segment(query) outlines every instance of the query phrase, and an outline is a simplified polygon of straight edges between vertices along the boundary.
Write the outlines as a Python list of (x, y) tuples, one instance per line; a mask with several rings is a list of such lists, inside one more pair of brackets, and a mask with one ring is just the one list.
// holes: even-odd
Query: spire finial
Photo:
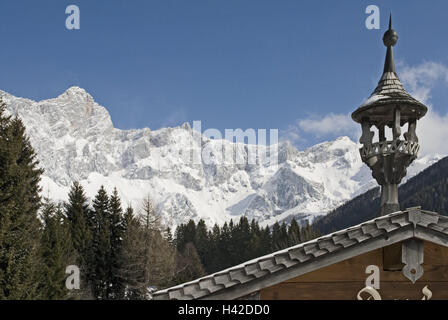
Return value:
[(392, 13), (390, 12), (389, 26), (389, 30), (392, 30)]
[(398, 40), (398, 35), (396, 31), (392, 29), (392, 13), (390, 13), (389, 28), (385, 33), (383, 37), (383, 42), (386, 47), (388, 47), (395, 46)]
[(393, 48), (391, 47), (395, 46), (398, 40), (398, 35), (396, 31), (392, 29), (392, 13), (390, 13), (389, 26), (389, 28), (385, 33), (383, 37), (383, 42), (387, 49), (386, 59), (384, 69), (384, 73), (389, 72), (394, 72), (395, 74), (395, 69), (393, 52)]

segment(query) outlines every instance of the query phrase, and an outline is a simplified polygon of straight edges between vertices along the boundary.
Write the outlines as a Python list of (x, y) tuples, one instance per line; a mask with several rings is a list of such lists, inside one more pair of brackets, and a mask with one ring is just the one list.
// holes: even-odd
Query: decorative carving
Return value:
[(408, 155), (412, 157), (416, 158), (420, 149), (420, 145), (416, 142), (405, 140), (396, 140), (392, 141), (386, 141), (378, 142), (374, 143), (369, 146), (364, 145), (360, 150), (361, 158), (365, 163), (369, 158), (380, 155), (388, 155), (396, 153), (400, 153), (404, 155)]
[(379, 134), (379, 141), (381, 142), (386, 141), (385, 132), (385, 124), (383, 123), (379, 125), (377, 125), (377, 126)]
[(359, 141), (364, 147), (369, 148), (372, 146), (373, 136), (374, 136), (374, 132), (370, 131), (370, 128), (371, 126), (368, 122), (364, 121), (362, 123), (362, 136), (361, 136)]
[(361, 295), (362, 293), (366, 293), (370, 295), (369, 296), (366, 300), (371, 300), (373, 297), (373, 300), (382, 300), (381, 296), (378, 291), (374, 288), (369, 286), (366, 286), (366, 287), (360, 290), (357, 295), (357, 300), (364, 300)]
[(418, 120), (414, 119), (410, 121), (408, 125), (408, 132), (405, 133), (404, 136), (406, 140), (411, 142), (418, 143), (418, 138), (416, 134), (416, 129), (417, 121)]
[(392, 131), (393, 129), (393, 139), (396, 140), (400, 138), (401, 134), (401, 112), (399, 108), (397, 106), (394, 111), (393, 126)]
[(430, 289), (429, 290), (428, 286), (425, 286), (422, 290), (423, 295), (424, 295), (422, 299), (420, 300), (430, 300), (432, 297), (432, 293)]
[(424, 245), (422, 240), (417, 239), (413, 238), (403, 242), (402, 247), (402, 262), (404, 263), (403, 272), (404, 276), (413, 282), (414, 284), (424, 273), (422, 265), (424, 261)]
[[(369, 295), (366, 300), (382, 300), (382, 298), (380, 294), (377, 290), (372, 287), (368, 286), (366, 286), (366, 287), (360, 290), (357, 295), (357, 300), (364, 300), (360, 294), (365, 293), (369, 294)], [(432, 291), (428, 288), (427, 284), (422, 290), (422, 292), (423, 296), (421, 300), (430, 300), (432, 297)]]

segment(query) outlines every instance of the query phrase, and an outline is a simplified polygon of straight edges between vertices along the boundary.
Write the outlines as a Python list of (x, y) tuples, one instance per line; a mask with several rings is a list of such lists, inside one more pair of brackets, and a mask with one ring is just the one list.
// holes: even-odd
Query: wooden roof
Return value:
[(444, 246), (448, 246), (448, 218), (433, 212), (424, 211), (417, 207), (383, 216), (358, 225), (258, 258), (202, 278), (154, 293), (152, 298), (156, 300), (179, 299), (236, 299), (250, 294), (264, 288), (304, 274), (382, 247), (413, 238), (429, 241)]

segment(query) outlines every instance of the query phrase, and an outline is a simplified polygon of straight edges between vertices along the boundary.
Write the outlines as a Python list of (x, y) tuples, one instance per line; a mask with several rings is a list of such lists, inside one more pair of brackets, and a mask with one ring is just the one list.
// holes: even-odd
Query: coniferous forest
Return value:
[[(163, 228), (150, 197), (143, 199), (139, 208), (123, 207), (116, 189), (110, 194), (101, 186), (92, 202), (87, 198), (81, 184), (74, 182), (70, 189), (67, 203), (54, 203), (50, 199), (41, 197), (39, 184), (42, 171), (21, 119), (5, 115), (5, 105), (0, 100), (0, 300), (45, 299), (53, 300), (66, 299), (99, 299), (103, 300), (120, 299), (136, 300), (149, 298), (152, 289), (159, 289), (191, 280), (263, 255), (313, 238), (318, 235), (310, 225), (300, 227), (294, 219), (289, 225), (276, 223), (271, 227), (262, 227), (255, 221), (249, 222), (246, 217), (209, 229), (203, 220), (196, 223), (192, 220), (173, 231)], [(76, 265), (80, 271), (80, 289), (68, 290), (65, 283), (67, 278), (66, 269), (70, 265)]]

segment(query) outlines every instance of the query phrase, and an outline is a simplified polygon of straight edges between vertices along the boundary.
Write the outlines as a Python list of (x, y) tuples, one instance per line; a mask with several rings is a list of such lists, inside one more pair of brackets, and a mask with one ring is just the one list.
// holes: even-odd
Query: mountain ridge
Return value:
[[(288, 142), (278, 143), (278, 166), (271, 165), (262, 158), (256, 164), (240, 163), (223, 164), (218, 160), (222, 147), (228, 148), (247, 161), (250, 149), (247, 145), (226, 140), (212, 140), (193, 130), (188, 122), (178, 127), (152, 130), (148, 128), (124, 130), (115, 128), (107, 109), (95, 102), (94, 98), (81, 87), (71, 87), (56, 98), (38, 101), (22, 98), (0, 91), (10, 114), (17, 114), (23, 121), (42, 166), (45, 170), (42, 180), (43, 193), (58, 201), (65, 201), (72, 181), (79, 181), (84, 187), (89, 198), (93, 198), (99, 187), (103, 184), (109, 192), (116, 186), (124, 204), (138, 205), (139, 201), (149, 194), (166, 224), (174, 226), (192, 219), (204, 219), (209, 225), (235, 219), (242, 215), (268, 224), (294, 216), (300, 219), (312, 219), (326, 213), (352, 198), (368, 190), (375, 185), (367, 167), (363, 165), (358, 153), (358, 145), (346, 137), (321, 143), (301, 151)], [(410, 177), (442, 157), (435, 155), (417, 161), (410, 171)], [(208, 163), (203, 158), (197, 163), (188, 160), (191, 154), (203, 153), (206, 148), (212, 156)]]

